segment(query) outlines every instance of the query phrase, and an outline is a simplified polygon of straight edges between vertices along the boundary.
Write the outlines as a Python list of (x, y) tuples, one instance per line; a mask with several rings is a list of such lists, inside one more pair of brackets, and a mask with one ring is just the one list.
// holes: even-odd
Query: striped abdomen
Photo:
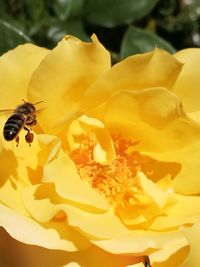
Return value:
[(22, 128), (25, 123), (25, 117), (23, 115), (19, 114), (14, 114), (10, 116), (5, 124), (3, 132), (4, 138), (8, 141), (13, 140), (18, 134)]

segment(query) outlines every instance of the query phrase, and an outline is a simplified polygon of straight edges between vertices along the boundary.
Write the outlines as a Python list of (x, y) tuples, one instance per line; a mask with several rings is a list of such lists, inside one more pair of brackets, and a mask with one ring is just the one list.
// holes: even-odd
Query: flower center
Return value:
[(174, 201), (173, 197), (170, 194), (171, 180), (181, 168), (178, 163), (161, 162), (144, 155), (137, 151), (137, 147), (138, 141), (124, 138), (118, 135), (112, 135), (112, 140), (115, 150), (116, 157), (112, 162), (105, 164), (100, 163), (95, 160), (95, 148), (98, 144), (95, 134), (90, 134), (82, 138), (79, 147), (73, 150), (70, 156), (75, 163), (81, 179), (90, 183), (91, 187), (96, 190), (105, 197), (106, 197), (114, 211), (127, 226), (133, 227), (139, 225), (145, 227), (155, 218), (158, 216), (163, 216), (168, 205), (172, 205)]
[(140, 154), (134, 147), (139, 143), (135, 140), (125, 139), (117, 135), (113, 135), (113, 141), (116, 153), (116, 157), (114, 161), (108, 164), (101, 164), (95, 161), (93, 156), (94, 148), (96, 144), (96, 140), (94, 135), (90, 133), (90, 136), (85, 138), (84, 139), (79, 147), (73, 151), (72, 150), (71, 157), (76, 165), (81, 178), (82, 179), (90, 183), (92, 187), (98, 191), (109, 199), (110, 204), (118, 205), (119, 203), (125, 205), (127, 202), (132, 201), (133, 195), (135, 193), (138, 191), (138, 186), (135, 181), (135, 177), (138, 171), (143, 171), (148, 175), (152, 175), (154, 170), (145, 170), (145, 166), (151, 162), (151, 159), (145, 156)]

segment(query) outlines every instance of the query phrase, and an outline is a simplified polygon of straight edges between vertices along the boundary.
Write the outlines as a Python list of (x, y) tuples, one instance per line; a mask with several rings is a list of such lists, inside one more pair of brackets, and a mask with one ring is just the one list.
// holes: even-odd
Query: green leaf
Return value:
[(80, 13), (81, 12), (84, 0), (57, 0), (53, 2), (53, 8), (58, 18), (62, 21), (64, 21), (70, 18), (77, 17)]
[(134, 21), (142, 18), (151, 12), (159, 0), (137, 0), (139, 1), (133, 0), (85, 0), (84, 9), (84, 15), (86, 20), (90, 23), (99, 25), (104, 26), (110, 28), (117, 26), (121, 24), (130, 23)]
[(157, 36), (157, 35), (142, 29), (137, 28), (133, 26), (131, 26), (127, 31), (124, 36), (121, 46), (120, 56), (123, 58), (133, 54), (142, 53), (153, 50), (156, 47), (166, 50), (171, 53), (172, 53), (176, 52), (175, 48), (169, 43), (162, 38)]
[(81, 12), (82, 14), (83, 8), (84, 0), (73, 0), (71, 4), (70, 16), (69, 17), (70, 19), (79, 17), (80, 18), (81, 16)]
[(4, 2), (6, 1), (0, 1), (0, 15), (1, 17), (6, 13), (7, 3)]
[(169, 0), (167, 1), (160, 1), (159, 5), (157, 6), (158, 10), (158, 13), (162, 16), (168, 16), (173, 15), (174, 11), (175, 12), (177, 5), (177, 0)]
[(25, 43), (27, 42), (31, 42), (30, 38), (20, 30), (15, 27), (9, 23), (5, 21), (0, 20), (0, 54), (1, 54), (15, 47), (19, 44)]
[[(23, 13), (26, 17), (24, 18), (29, 18), (27, 22), (27, 24), (35, 22), (33, 23), (35, 23), (45, 16), (46, 14), (45, 6), (44, 1), (38, 0), (25, 0), (21, 2), (21, 10), (20, 14), (18, 11), (18, 16), (21, 15), (22, 17)], [(25, 13), (24, 11), (25, 9)]]
[(48, 38), (55, 43), (56, 43), (61, 40), (64, 36), (64, 35), (69, 34), (73, 35), (79, 38), (84, 41), (88, 41), (89, 39), (89, 38), (86, 33), (82, 24), (81, 21), (73, 20), (72, 21), (68, 21), (65, 23), (57, 22), (52, 25), (51, 26), (48, 31), (47, 34)]

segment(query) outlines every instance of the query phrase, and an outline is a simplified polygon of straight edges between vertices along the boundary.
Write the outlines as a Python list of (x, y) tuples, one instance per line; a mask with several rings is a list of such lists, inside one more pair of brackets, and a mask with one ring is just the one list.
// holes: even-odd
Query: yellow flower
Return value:
[[(38, 123), (33, 129), (35, 138), (30, 148), (24, 139), (25, 133), (22, 128), (19, 135), (20, 140), (18, 148), (14, 142), (6, 142), (1, 133), (0, 176), (0, 225), (10, 234), (10, 239), (2, 229), (1, 238), (4, 242), (1, 258), (5, 266), (70, 266), (143, 267), (149, 261), (153, 267), (199, 266), (200, 260), (198, 249), (200, 230), (200, 185), (199, 181), (200, 165), (200, 128), (199, 75), (200, 49), (188, 49), (181, 51), (173, 56), (164, 51), (157, 49), (149, 53), (132, 56), (111, 67), (109, 54), (94, 35), (91, 43), (85, 43), (71, 36), (66, 36), (52, 51), (29, 44), (22, 45), (0, 57), (0, 80), (1, 88), (0, 109), (12, 109), (21, 103), (21, 99), (34, 103), (41, 101), (37, 117)], [(10, 252), (10, 246), (17, 252), (13, 258), (8, 260), (5, 255)], [(8, 115), (0, 116), (0, 124), (2, 130)]]

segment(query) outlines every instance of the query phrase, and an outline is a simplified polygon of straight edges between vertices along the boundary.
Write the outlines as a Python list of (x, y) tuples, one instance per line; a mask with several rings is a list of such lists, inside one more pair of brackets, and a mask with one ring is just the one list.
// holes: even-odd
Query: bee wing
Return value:
[(12, 109), (2, 109), (4, 110), (0, 110), (0, 114), (4, 115), (5, 114), (10, 114), (14, 112), (16, 110)]

